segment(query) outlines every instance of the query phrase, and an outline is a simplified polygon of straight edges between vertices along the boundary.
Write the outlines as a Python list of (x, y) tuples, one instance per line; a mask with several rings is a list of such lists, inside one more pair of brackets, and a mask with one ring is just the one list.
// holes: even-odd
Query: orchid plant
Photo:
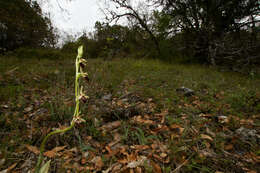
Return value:
[(43, 154), (45, 149), (45, 145), (49, 137), (55, 134), (64, 133), (72, 129), (75, 125), (85, 121), (85, 120), (81, 118), (80, 111), (80, 102), (86, 103), (85, 102), (87, 101), (88, 97), (88, 96), (84, 94), (83, 90), (83, 86), (80, 86), (80, 79), (84, 79), (87, 81), (89, 81), (88, 75), (89, 74), (83, 71), (87, 64), (87, 62), (83, 57), (83, 46), (78, 47), (78, 54), (76, 58), (75, 66), (76, 66), (75, 86), (75, 98), (76, 104), (73, 117), (71, 121), (71, 122), (70, 126), (64, 129), (60, 129), (50, 132), (43, 140), (40, 146), (40, 153), (35, 170), (35, 173), (47, 173), (50, 166), (50, 161), (47, 162), (41, 167), (43, 159)]

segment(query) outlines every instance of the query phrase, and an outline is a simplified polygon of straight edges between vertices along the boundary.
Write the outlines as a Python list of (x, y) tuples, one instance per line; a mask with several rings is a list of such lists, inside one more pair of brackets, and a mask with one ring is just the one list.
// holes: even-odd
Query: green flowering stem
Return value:
[(40, 166), (42, 162), (43, 158), (43, 153), (45, 149), (45, 145), (47, 141), (47, 139), (51, 136), (55, 134), (62, 133), (64, 133), (68, 131), (74, 127), (75, 123), (75, 121), (73, 121), (69, 127), (61, 130), (58, 130), (51, 132), (46, 136), (45, 137), (42, 143), (41, 142), (40, 151), (40, 155), (37, 162), (35, 173), (38, 173), (40, 169)]
[(75, 65), (76, 65), (75, 87), (75, 96), (76, 104), (74, 113), (72, 121), (70, 126), (64, 129), (60, 129), (50, 132), (43, 140), (40, 146), (40, 154), (36, 165), (35, 172), (35, 173), (39, 173), (43, 159), (43, 153), (45, 149), (45, 145), (49, 137), (50, 137), (53, 135), (61, 133), (64, 133), (72, 129), (75, 125), (75, 123), (79, 123), (85, 120), (81, 119), (79, 114), (80, 114), (79, 110), (80, 98), (86, 97), (88, 97), (83, 94), (83, 87), (80, 92), (79, 79), (82, 77), (84, 77), (88, 74), (82, 72), (83, 68), (83, 67), (80, 66), (80, 63), (85, 62), (83, 63), (87, 62), (83, 59), (82, 60), (83, 52), (83, 46), (80, 46), (78, 49), (78, 54), (77, 56)]

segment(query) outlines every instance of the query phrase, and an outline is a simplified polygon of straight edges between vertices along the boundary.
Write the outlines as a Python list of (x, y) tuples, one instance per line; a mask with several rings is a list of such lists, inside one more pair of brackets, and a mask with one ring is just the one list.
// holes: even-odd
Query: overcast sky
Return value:
[[(42, 3), (42, 7), (44, 12), (50, 12), (52, 21), (53, 21), (54, 25), (60, 29), (61, 30), (72, 33), (76, 33), (83, 30), (84, 29), (88, 31), (93, 31), (94, 26), (96, 21), (101, 21), (105, 18), (99, 7), (102, 5), (100, 1), (101, 0), (74, 0), (70, 2), (66, 0), (49, 0), (49, 3)], [(63, 11), (64, 8), (67, 11)]]
[[(78, 32), (85, 30), (88, 32), (94, 30), (94, 26), (96, 21), (103, 21), (105, 17), (101, 10), (99, 9), (104, 7), (104, 3), (102, 2), (108, 2), (110, 1), (102, 0), (48, 0), (37, 0), (41, 5), (43, 9), (44, 12), (50, 12), (52, 21), (53, 21), (54, 25), (60, 29), (61, 31), (65, 31), (72, 34), (76, 34)], [(133, 6), (137, 5), (144, 0), (131, 0)], [(110, 3), (109, 2), (110, 8), (111, 9), (112, 8)], [(62, 10), (65, 9), (65, 11)], [(45, 2), (47, 1), (48, 3)]]
[[(52, 21), (56, 27), (57, 27), (61, 30), (65, 31), (69, 33), (76, 33), (82, 31), (83, 29), (87, 31), (94, 31), (94, 26), (96, 21), (104, 21), (105, 17), (101, 9), (107, 8), (112, 9), (116, 9), (111, 2), (110, 4), (108, 0), (37, 0), (40, 4), (44, 12), (50, 12)], [(136, 7), (145, 0), (131, 0), (131, 6)], [(125, 20), (120, 20), (120, 24), (125, 24)], [(121, 11), (118, 8), (117, 11)], [(65, 11), (62, 10), (65, 9)], [(148, 9), (143, 9), (146, 10)]]

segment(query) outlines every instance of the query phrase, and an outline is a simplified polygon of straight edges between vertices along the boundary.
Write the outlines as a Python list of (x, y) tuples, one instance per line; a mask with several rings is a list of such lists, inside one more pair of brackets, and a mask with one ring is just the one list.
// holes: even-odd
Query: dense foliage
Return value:
[(111, 25), (104, 23), (96, 22), (95, 26), (95, 30), (93, 33), (89, 33), (83, 32), (81, 36), (77, 40), (76, 42), (70, 41), (65, 42), (62, 49), (63, 51), (71, 53), (76, 51), (77, 46), (82, 44), (85, 45), (84, 54), (90, 58), (102, 57), (107, 58), (119, 57), (132, 56), (139, 57), (149, 53), (150, 56), (153, 51), (149, 50), (149, 47), (152, 46), (151, 40), (144, 34), (142, 33), (142, 29), (139, 27), (130, 27), (114, 24), (116, 25)]
[(18, 0), (7, 1), (5, 0), (0, 0), (0, 7), (1, 5), (0, 12), (0, 51), (7, 50), (12, 50), (21, 47), (47, 47), (54, 46), (57, 40), (57, 36), (55, 33), (55, 29), (52, 25), (50, 19), (44, 15), (39, 5), (36, 1)]
[[(195, 57), (202, 58), (202, 60), (215, 64), (217, 56), (216, 53), (220, 53), (222, 54), (231, 51), (230, 49), (225, 52), (218, 50), (224, 47), (220, 45), (225, 43), (225, 39), (226, 39), (236, 32), (236, 37), (246, 30), (249, 37), (243, 44), (244, 46), (251, 42), (251, 48), (256, 42), (256, 24), (260, 22), (256, 18), (259, 13), (259, 1), (255, 0), (197, 0), (193, 1), (189, 0), (162, 0), (158, 1), (156, 0), (154, 3), (161, 5), (163, 9), (161, 12), (157, 13), (157, 17), (159, 25), (164, 32), (171, 33), (183, 32), (188, 42), (184, 45), (186, 47), (195, 49)], [(232, 41), (240, 41), (241, 38), (237, 39)], [(231, 42), (225, 44), (231, 45)]]
[[(100, 56), (107, 57), (128, 54), (140, 56), (144, 56), (155, 57), (166, 60), (176, 60), (197, 62), (218, 65), (230, 65), (235, 64), (239, 67), (245, 65), (256, 65), (260, 63), (259, 50), (260, 46), (259, 35), (259, 28), (260, 24), (259, 15), (260, 9), (259, 1), (255, 0), (230, 0), (226, 1), (222, 0), (197, 0), (193, 1), (189, 0), (150, 0), (142, 1), (137, 6), (134, 1), (118, 0), (110, 0), (110, 5), (114, 4), (116, 8), (109, 8), (103, 10), (107, 13), (108, 24), (103, 24), (97, 21), (94, 33), (89, 34), (83, 33), (76, 43), (84, 43), (87, 47), (87, 53), (91, 57), (96, 57)], [(125, 16), (128, 23), (125, 27), (114, 23)], [(75, 43), (70, 42), (65, 44), (64, 48)]]

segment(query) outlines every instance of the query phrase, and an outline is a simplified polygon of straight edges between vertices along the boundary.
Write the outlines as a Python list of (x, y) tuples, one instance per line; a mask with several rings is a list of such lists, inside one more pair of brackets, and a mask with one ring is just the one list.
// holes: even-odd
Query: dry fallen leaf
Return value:
[(151, 148), (147, 145), (134, 145), (129, 147), (132, 149), (134, 149), (140, 151), (145, 150)]
[(8, 166), (7, 172), (9, 172), (16, 167), (17, 163), (12, 164), (9, 168)]
[(4, 165), (6, 160), (4, 159), (6, 158), (4, 158), (0, 160), (0, 166)]
[(216, 136), (217, 135), (213, 132), (207, 127), (206, 130), (207, 133), (215, 138)]
[(137, 167), (135, 171), (137, 173), (142, 173), (142, 171), (141, 167)]
[(160, 123), (163, 124), (165, 123), (165, 118), (167, 114), (168, 116), (168, 110), (167, 109), (162, 111), (160, 111), (162, 112), (158, 114), (154, 114), (161, 119)]
[(2, 105), (2, 108), (7, 109), (10, 107), (7, 105)]
[(75, 162), (74, 162), (72, 166), (73, 169), (77, 170), (77, 172), (82, 172), (80, 171), (84, 170), (84, 166), (83, 168), (79, 163)]
[(251, 119), (241, 119), (240, 122), (241, 125), (254, 125), (254, 121)]
[(119, 172), (121, 170), (122, 166), (120, 163), (115, 163), (117, 164), (113, 167), (112, 172)]
[(152, 125), (157, 123), (151, 120), (141, 119), (143, 118), (139, 115), (140, 116), (134, 116), (131, 120), (132, 123), (141, 124), (149, 124)]
[(110, 156), (112, 153), (113, 153), (109, 145), (105, 146), (105, 148), (108, 152)]
[(87, 163), (87, 159), (86, 158), (82, 158), (81, 160), (81, 164), (84, 165)]
[(53, 158), (57, 155), (59, 151), (62, 151), (65, 147), (66, 149), (66, 146), (62, 146), (60, 147), (56, 147), (53, 149), (44, 153), (44, 156), (51, 158)]
[(171, 130), (173, 130), (179, 134), (182, 134), (184, 130), (184, 128), (177, 124), (172, 124), (170, 127)]
[(153, 159), (155, 159), (163, 163), (165, 162), (163, 158), (162, 158), (158, 155), (156, 154), (151, 155), (155, 158)]
[(0, 171), (0, 173), (9, 173), (10, 171), (16, 167), (17, 163), (14, 163), (14, 164), (7, 168), (7, 169)]
[(252, 170), (248, 171), (245, 173), (258, 173), (256, 171)]
[(120, 172), (120, 171), (122, 167), (122, 164), (118, 163), (115, 163), (113, 164), (107, 169), (101, 172), (104, 173), (116, 172)]
[(204, 134), (201, 134), (200, 137), (202, 139), (206, 139), (212, 141), (214, 140), (209, 136)]
[(104, 166), (104, 164), (101, 157), (99, 156), (94, 157), (91, 161), (91, 163), (95, 164), (95, 167), (98, 171), (99, 170)]
[(152, 133), (156, 134), (156, 133), (164, 131), (168, 131), (170, 129), (165, 125), (161, 126), (160, 126), (157, 128), (152, 130)]
[(206, 114), (202, 113), (198, 115), (200, 116), (198, 117), (210, 118), (214, 115), (210, 114)]
[(232, 150), (233, 149), (233, 145), (231, 144), (229, 144), (225, 146), (224, 149), (228, 151), (228, 150)]
[(166, 153), (162, 153), (161, 152), (160, 157), (165, 158), (167, 157), (167, 154)]
[(118, 143), (118, 141), (119, 143), (121, 139), (121, 135), (119, 133), (115, 133), (114, 136), (114, 140), (107, 145), (110, 147), (111, 147)]
[(207, 149), (209, 149), (211, 145), (211, 144), (205, 141), (204, 143)]
[(27, 106), (24, 110), (24, 113), (27, 113), (33, 110), (33, 106), (32, 105), (28, 107)]
[(229, 120), (227, 116), (219, 116), (218, 118), (218, 122), (224, 124), (225, 123), (229, 123)]
[(16, 67), (12, 69), (5, 72), (6, 75), (13, 75), (11, 74), (20, 68), (18, 67)]
[(154, 170), (154, 172), (158, 173), (162, 173), (161, 167), (157, 164), (155, 162), (151, 162), (152, 166)]
[(25, 145), (27, 149), (35, 154), (37, 154), (37, 156), (40, 152), (37, 147), (28, 145)]
[(209, 150), (199, 150), (198, 153), (199, 151), (199, 155), (201, 158), (208, 157), (216, 157), (216, 153), (213, 152), (215, 151)]
[(127, 168), (135, 168), (141, 166), (143, 166), (145, 162), (147, 159), (147, 157), (145, 156), (140, 156), (140, 158), (138, 160), (129, 162), (127, 165)]
[(100, 130), (102, 130), (109, 131), (114, 129), (120, 126), (121, 124), (121, 122), (119, 121), (113, 121), (115, 122), (108, 123), (104, 125), (101, 127), (100, 126)]

